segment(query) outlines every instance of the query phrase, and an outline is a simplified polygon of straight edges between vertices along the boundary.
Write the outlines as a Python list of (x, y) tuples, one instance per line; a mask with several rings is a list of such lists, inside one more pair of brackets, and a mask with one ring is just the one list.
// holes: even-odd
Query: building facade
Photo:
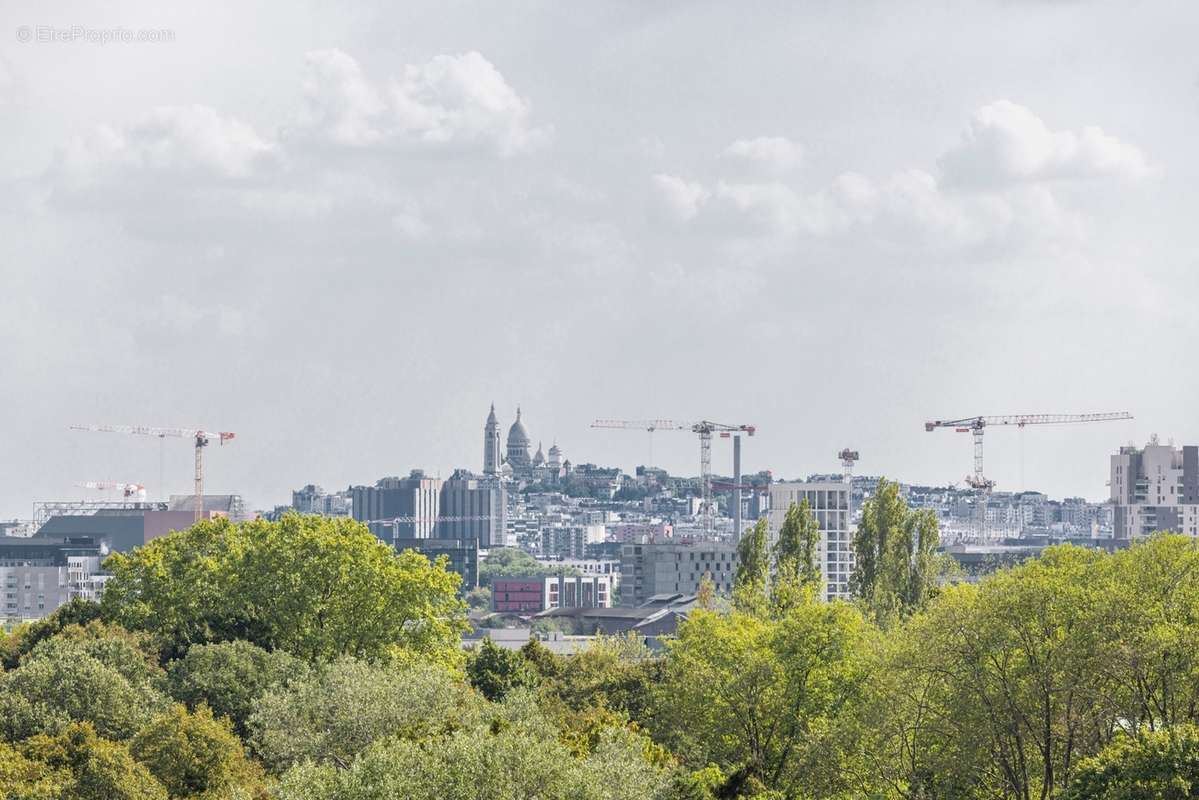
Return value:
[(773, 483), (770, 488), (770, 509), (767, 515), (769, 530), (769, 545), (773, 548), (788, 510), (792, 504), (799, 504), (806, 498), (821, 530), (818, 553), (819, 565), (824, 581), (823, 595), (827, 600), (850, 597), (850, 580), (854, 567), (853, 539), (851, 517), (850, 484), (839, 480)]
[(1155, 437), (1142, 449), (1133, 446), (1121, 447), (1118, 453), (1111, 456), (1110, 471), (1110, 497), (1113, 508), (1113, 537), (1118, 540), (1131, 540), (1146, 536), (1156, 531), (1171, 531), (1199, 537), (1199, 446), (1176, 447), (1171, 444), (1160, 444)]
[(624, 544), (621, 548), (621, 604), (629, 606), (640, 606), (654, 596), (673, 594), (693, 595), (697, 592), (706, 575), (717, 593), (727, 594), (732, 591), (737, 562), (737, 549), (735, 544), (724, 542), (671, 543)]
[(434, 537), (440, 505), (442, 483), (440, 479), (426, 477), (421, 470), (413, 470), (407, 478), (387, 477), (379, 479), (374, 486), (356, 486), (351, 489), (352, 515), (354, 519), (364, 522), (377, 537), (392, 544), (402, 540), (425, 539)]
[(396, 546), (397, 551), (412, 549), (424, 555), (433, 563), (441, 556), (447, 557), (449, 571), (456, 573), (463, 579), (458, 592), (463, 595), (478, 586), (479, 547), (476, 539), (423, 538), (399, 542)]
[(498, 478), (474, 475), (465, 470), (456, 470), (452, 476), (444, 482), (441, 488), (439, 519), (436, 526), (436, 537), (451, 539), (475, 539), (481, 548), (502, 546), (506, 543), (507, 507), (506, 489)]
[(492, 610), (503, 613), (534, 614), (551, 609), (566, 608), (611, 608), (612, 586), (611, 575), (590, 575), (569, 576), (557, 575), (495, 578), (492, 583)]
[(74, 598), (99, 600), (107, 576), (100, 571), (104, 554), (99, 543), (87, 537), (0, 537), (0, 621), (15, 622), (41, 619)]

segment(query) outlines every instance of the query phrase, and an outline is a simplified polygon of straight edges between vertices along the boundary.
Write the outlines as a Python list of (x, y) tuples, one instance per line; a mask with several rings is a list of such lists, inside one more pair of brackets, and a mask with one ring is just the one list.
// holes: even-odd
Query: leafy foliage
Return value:
[(484, 638), (477, 652), (468, 657), (466, 669), (467, 676), (471, 684), (489, 700), (500, 700), (514, 688), (536, 686), (539, 677), (537, 673), (528, 663), (522, 654), (499, 647), (489, 638)]
[(937, 518), (931, 509), (912, 511), (900, 495), (897, 483), (881, 479), (873, 496), (863, 504), (862, 515), (854, 539), (855, 571), (851, 581), (854, 590), (880, 622), (905, 616), (924, 607), (934, 592), (941, 562), (936, 555), (939, 538)]
[[(713, 762), (730, 772), (742, 770), (755, 781), (787, 792), (798, 790), (801, 780), (813, 781), (824, 766), (824, 736), (838, 716), (857, 700), (866, 666), (860, 654), (869, 637), (869, 627), (849, 604), (808, 602), (790, 609), (778, 619), (736, 612), (726, 615), (695, 611), (671, 644), (659, 702), (666, 738), (685, 762), (697, 770)], [(835, 776), (826, 773), (821, 779), (833, 780)]]
[(89, 723), (71, 724), (57, 736), (38, 735), (22, 743), (21, 750), (26, 759), (44, 764), (54, 779), (61, 781), (61, 797), (73, 800), (167, 800), (167, 791), (146, 768), (132, 757), (125, 745), (100, 738)]
[(269, 689), (308, 674), (305, 663), (281, 651), (269, 652), (249, 642), (235, 641), (191, 647), (183, 658), (172, 662), (168, 669), (167, 687), (171, 696), (194, 710), (202, 704), (208, 706), (216, 716), (229, 719), (238, 733), (244, 736), (248, 731), (246, 725), (255, 701)]
[(157, 539), (129, 553), (115, 553), (104, 563), (112, 573), (102, 603), (105, 618), (131, 629), (150, 631), (157, 637), (167, 656), (180, 656), (190, 645), (244, 639), (269, 650), (281, 649), (307, 660), (316, 661), (346, 655), (370, 658), (393, 654), (452, 662), (458, 658), (457, 639), (464, 626), (464, 606), (456, 595), (460, 577), (411, 550), (397, 554), (358, 522), (292, 514), (275, 523), (257, 519), (237, 526), (224, 519), (208, 521)]
[(391, 736), (419, 740), (460, 727), (480, 713), (480, 701), (474, 693), (439, 666), (426, 665), (403, 668), (371, 664), (346, 657), (289, 685), (272, 688), (256, 701), (249, 722), (251, 743), (268, 767), (277, 772), (304, 760), (345, 767), (372, 742)]
[(0, 678), (0, 708), (7, 712), (0, 720), (0, 729), (11, 742), (38, 733), (54, 734), (64, 729), (67, 722), (88, 722), (102, 736), (114, 739), (128, 739), (159, 709), (167, 701), (155, 685), (162, 672), (140, 648), (141, 637), (94, 621), (86, 627), (68, 626), (58, 635), (40, 642), (22, 658), (18, 667)]
[(500, 547), (490, 550), (479, 566), (479, 582), (481, 588), (490, 588), (495, 578), (551, 575), (578, 575), (576, 569), (543, 564), (524, 551), (517, 548)]
[(1082, 762), (1066, 796), (1067, 800), (1186, 800), (1199, 796), (1199, 730), (1188, 724), (1161, 731), (1147, 732), (1137, 736), (1121, 736), (1094, 757)]
[(252, 795), (266, 794), (261, 769), (247, 758), (242, 744), (227, 721), (214, 719), (210, 710), (203, 705), (193, 714), (181, 705), (175, 705), (149, 723), (130, 743), (130, 750), (135, 759), (147, 767), (173, 798), (216, 798), (237, 789)]

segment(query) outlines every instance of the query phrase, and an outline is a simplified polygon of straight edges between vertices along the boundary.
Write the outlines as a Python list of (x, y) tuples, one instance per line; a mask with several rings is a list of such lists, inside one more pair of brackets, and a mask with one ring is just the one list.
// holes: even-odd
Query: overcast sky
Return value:
[[(236, 431), (237, 441), (208, 453), (208, 488), (269, 508), (309, 481), (337, 489), (390, 474), (482, 467), (482, 426), (492, 400), (506, 429), (520, 403), (529, 432), (574, 460), (632, 467), (650, 456), (647, 433), (589, 430), (595, 417), (706, 419), (759, 426), (744, 450), (745, 469), (789, 477), (836, 470), (838, 448), (860, 449), (858, 472), (945, 485), (971, 471), (969, 436), (922, 430), (926, 418), (1028, 412), (1132, 411), (1135, 422), (988, 432), (987, 471), (1000, 488), (1104, 498), (1110, 451), (1153, 434), (1199, 443), (1196, 303), (1199, 298), (1199, 3), (1061, 1), (725, 3), (359, 3), (336, 14), (329, 3), (123, 4), (123, 9), (7, 2), (0, 17), (0, 517), (27, 517), (33, 500), (83, 497), (78, 480), (142, 481), (152, 493), (189, 491), (192, 454), (188, 442), (68, 431), (69, 424), (146, 424)], [(171, 31), (173, 42), (37, 41), (37, 27)], [(657, 433), (654, 460), (676, 473), (698, 472), (694, 435)], [(730, 472), (728, 443), (716, 444), (716, 470)]]

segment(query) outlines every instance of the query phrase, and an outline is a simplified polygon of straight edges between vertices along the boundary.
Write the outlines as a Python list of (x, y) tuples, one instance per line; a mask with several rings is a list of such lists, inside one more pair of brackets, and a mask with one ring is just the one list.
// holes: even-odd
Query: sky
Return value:
[[(1005, 0), (709, 3), (440, 2), (119, 4), (5, 2), (0, 18), (0, 518), (28, 517), (33, 501), (89, 497), (80, 480), (143, 482), (152, 496), (191, 491), (190, 442), (68, 430), (71, 424), (133, 424), (235, 431), (237, 439), (206, 454), (208, 491), (241, 493), (253, 508), (271, 508), (307, 482), (337, 489), (420, 468), (433, 475), (481, 468), (483, 424), (492, 401), (505, 428), (520, 405), (529, 434), (573, 460), (632, 468), (650, 459), (649, 433), (589, 428), (595, 418), (704, 420), (758, 427), (743, 449), (743, 468), (791, 478), (838, 470), (837, 450), (859, 449), (858, 472), (929, 484), (960, 483), (973, 466), (969, 436), (923, 429), (924, 420), (979, 415), (1131, 411), (1133, 422), (987, 431), (986, 470), (998, 488), (1104, 499), (1110, 453), (1132, 441), (1199, 442), (1196, 300), (1199, 296), (1199, 59), (1199, 3)], [(698, 473), (696, 436), (666, 431), (653, 435), (653, 461), (681, 475)], [(716, 441), (713, 468), (731, 473), (729, 444)], [(113, 29), (158, 41), (99, 41)]]

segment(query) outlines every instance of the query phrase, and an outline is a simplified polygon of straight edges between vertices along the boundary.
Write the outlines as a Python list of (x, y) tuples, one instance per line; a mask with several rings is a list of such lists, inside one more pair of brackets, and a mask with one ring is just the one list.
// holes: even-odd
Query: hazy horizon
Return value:
[[(1199, 419), (1186, 408), (1199, 385), (1188, 344), (1198, 332), (1199, 234), (1191, 222), (1199, 143), (1199, 4), (1166, 1), (1139, 6), (1099, 1), (977, 0), (957, 3), (727, 4), (371, 3), (339, 10), (320, 4), (247, 3), (171, 9), (143, 1), (101, 13), (82, 4), (9, 3), (0, 12), (0, 182), (0, 397), (0, 519), (28, 517), (33, 501), (88, 497), (77, 480), (144, 482), (152, 496), (191, 491), (192, 449), (186, 441), (69, 431), (70, 424), (178, 426), (237, 432), (236, 441), (207, 451), (207, 492), (240, 492), (254, 508), (271, 508), (307, 482), (335, 489), (421, 468), (431, 474), (481, 468), (483, 424), (492, 401), (505, 434), (519, 405), (534, 444), (557, 442), (569, 460), (632, 468), (649, 458), (648, 433), (589, 429), (594, 418), (709, 420), (758, 426), (743, 448), (743, 470), (791, 478), (838, 471), (837, 450), (860, 450), (857, 472), (938, 486), (961, 480), (972, 469), (970, 436), (922, 428), (925, 420), (990, 414), (1131, 411), (1133, 422), (987, 431), (985, 463), (997, 489), (1105, 499), (1109, 454), (1156, 434), (1180, 444), (1199, 443)], [(690, 432), (655, 433), (654, 461), (678, 475), (698, 473), (698, 445)], [(171, 32), (169, 42), (38, 41), (42, 28)], [(713, 471), (731, 472), (729, 445), (715, 441)]]

